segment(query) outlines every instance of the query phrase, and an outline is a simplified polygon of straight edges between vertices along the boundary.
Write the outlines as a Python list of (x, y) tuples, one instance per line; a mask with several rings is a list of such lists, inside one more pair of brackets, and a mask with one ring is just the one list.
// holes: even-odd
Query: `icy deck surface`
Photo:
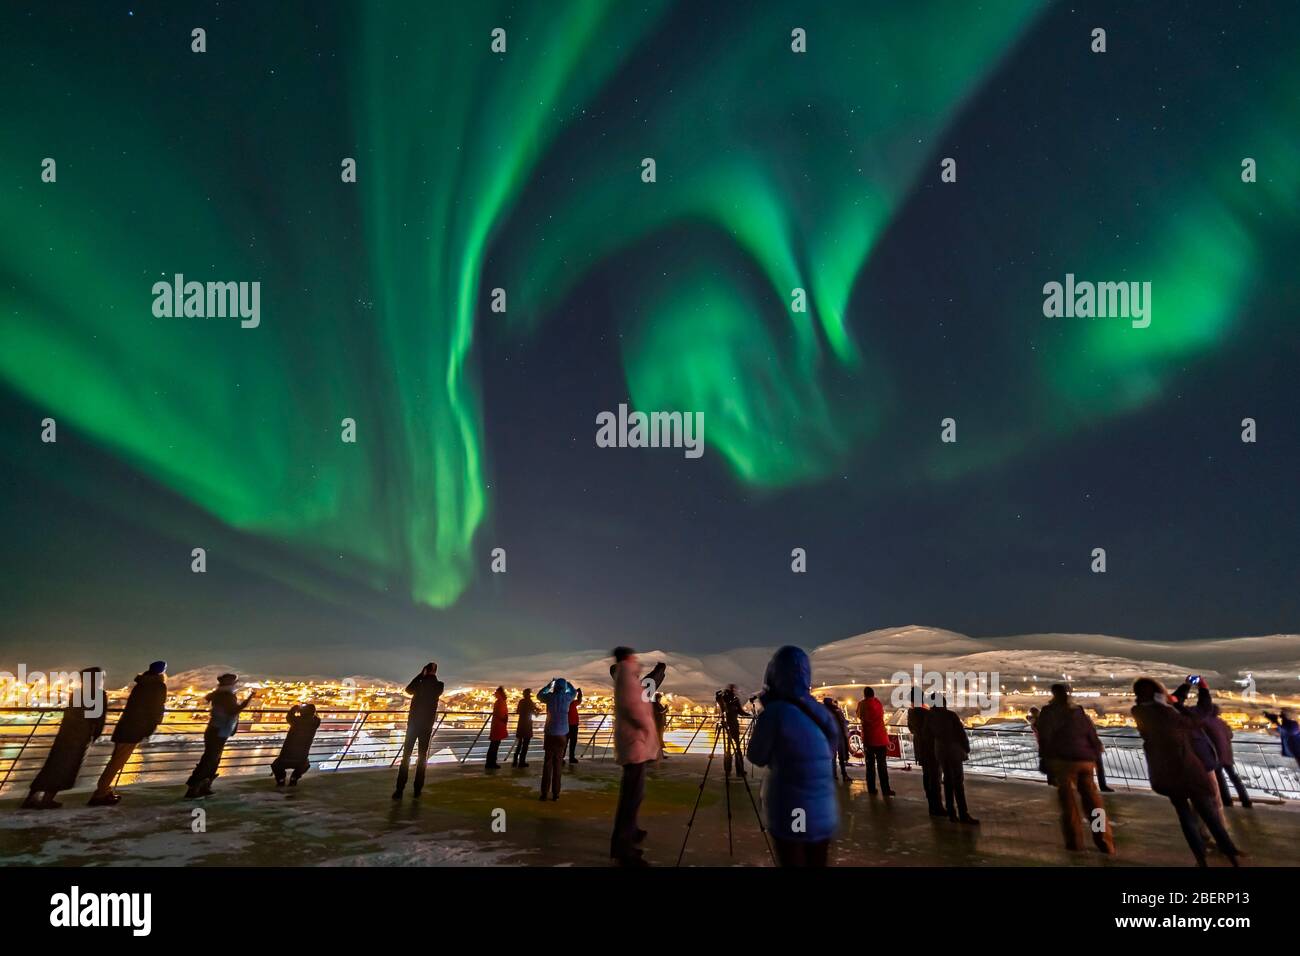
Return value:
[[(609, 832), (617, 794), (618, 768), (607, 761), (585, 761), (566, 773), (560, 801), (538, 801), (540, 759), (525, 770), (504, 769), (489, 775), (478, 765), (433, 766), (421, 799), (390, 800), (395, 774), (387, 769), (308, 774), (296, 789), (276, 790), (270, 777), (218, 779), (214, 797), (192, 802), (179, 799), (184, 787), (149, 785), (123, 788), (123, 803), (111, 808), (87, 808), (85, 791), (64, 793), (62, 811), (18, 811), (16, 798), (0, 804), (0, 865), (607, 865)], [(971, 810), (984, 824), (976, 829), (928, 817), (917, 771), (890, 771), (898, 796), (890, 801), (868, 795), (859, 769), (851, 786), (842, 786), (843, 824), (830, 856), (835, 865), (1083, 865), (1190, 865), (1192, 861), (1168, 801), (1147, 793), (1115, 793), (1106, 797), (1119, 851), (1113, 862), (1094, 851), (1066, 853), (1058, 828), (1055, 791), (1042, 783), (967, 776)], [(769, 861), (745, 789), (733, 780), (731, 792), (736, 855), (729, 857), (720, 760), (712, 770), (683, 862), (688, 865), (763, 865)], [(675, 863), (706, 760), (702, 757), (676, 757), (650, 770), (641, 824), (647, 829), (646, 858), (656, 866)], [(1300, 865), (1300, 806), (1257, 803), (1254, 809), (1229, 808), (1227, 821), (1251, 865)], [(193, 810), (206, 812), (206, 832), (192, 832)], [(493, 830), (494, 810), (504, 810), (505, 833)], [(1227, 864), (1211, 852), (1211, 865)]]

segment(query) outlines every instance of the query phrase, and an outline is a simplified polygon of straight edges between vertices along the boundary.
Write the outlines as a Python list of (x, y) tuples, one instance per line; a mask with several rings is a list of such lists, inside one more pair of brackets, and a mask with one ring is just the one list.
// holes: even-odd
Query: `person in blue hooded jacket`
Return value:
[(763, 709), (754, 722), (747, 753), (752, 764), (769, 769), (763, 784), (764, 805), (781, 866), (826, 866), (830, 841), (838, 828), (839, 814), (838, 797), (834, 779), (826, 773), (827, 764), (834, 759), (839, 731), (834, 716), (811, 696), (811, 664), (804, 650), (789, 645), (779, 648), (767, 666), (764, 691), (760, 697)]

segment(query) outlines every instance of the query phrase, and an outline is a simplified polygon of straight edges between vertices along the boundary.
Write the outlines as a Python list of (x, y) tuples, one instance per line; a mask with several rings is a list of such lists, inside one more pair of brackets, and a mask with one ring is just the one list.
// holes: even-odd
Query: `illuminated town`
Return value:
[[(263, 677), (242, 682), (243, 692), (257, 691), (252, 713), (287, 710), (295, 704), (313, 703), (321, 710), (335, 712), (404, 712), (410, 701), (402, 685), (375, 680), (331, 679), (282, 679)], [(1003, 683), (995, 714), (972, 709), (962, 711), (965, 723), (972, 728), (1025, 722), (1030, 707), (1041, 706), (1050, 698), (1049, 686), (1056, 680), (1068, 681), (1066, 674), (1054, 679), (1027, 674), (1025, 680), (1016, 684)], [(79, 683), (77, 673), (33, 674), (24, 683), (8, 672), (0, 672), (0, 707), (13, 709), (63, 706)], [(1235, 731), (1267, 733), (1271, 727), (1263, 712), (1279, 708), (1300, 708), (1300, 697), (1258, 693), (1251, 698), (1235, 690), (1213, 690), (1224, 719)], [(1130, 714), (1131, 696), (1126, 687), (1078, 687), (1073, 688), (1074, 699), (1086, 708), (1099, 728), (1134, 727)], [(448, 714), (486, 714), (492, 710), (495, 687), (460, 686), (447, 689), (441, 700), (441, 709)], [(182, 685), (174, 681), (169, 685), (169, 721), (194, 719), (206, 711), (205, 695), (213, 688), (190, 680)], [(852, 720), (864, 684), (852, 682), (814, 687), (815, 697), (833, 697)], [(704, 716), (714, 712), (714, 705), (705, 705), (685, 695), (664, 693), (662, 699), (669, 716)], [(613, 702), (607, 687), (585, 690), (581, 711), (592, 714), (610, 714)], [(108, 689), (109, 708), (124, 701), (130, 687)], [(507, 687), (508, 704), (512, 719), (523, 688)], [(870, 685), (887, 701), (897, 684), (884, 681)], [(902, 714), (896, 712), (894, 722), (902, 721)]]

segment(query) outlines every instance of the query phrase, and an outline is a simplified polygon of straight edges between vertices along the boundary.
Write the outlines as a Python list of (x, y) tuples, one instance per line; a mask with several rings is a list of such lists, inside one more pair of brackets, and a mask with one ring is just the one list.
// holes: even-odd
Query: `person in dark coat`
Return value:
[(405, 690), (412, 698), (408, 714), (407, 728), (400, 759), (400, 765), (393, 800), (401, 800), (408, 778), (409, 765), (412, 751), (418, 743), (418, 755), (412, 796), (418, 799), (423, 789), (430, 742), (440, 698), (445, 685), (437, 676), (437, 663), (429, 662), (407, 686)]
[(645, 682), (649, 681), (653, 685), (652, 692), (658, 692), (661, 688), (662, 684), (666, 676), (666, 662), (657, 662), (655, 666), (641, 679), (643, 687), (647, 686)]
[(1264, 712), (1266, 719), (1277, 726), (1281, 744), (1282, 755), (1292, 757), (1300, 767), (1300, 723), (1293, 719), (1291, 711), (1283, 708), (1278, 714)]
[(658, 745), (658, 759), (667, 759), (665, 744), (665, 735), (668, 716), (668, 707), (662, 703), (662, 694), (656, 693), (652, 704), (654, 721)]
[(1207, 726), (1213, 711), (1209, 690), (1203, 679), (1197, 678), (1198, 693), (1196, 707), (1188, 707), (1186, 702), (1192, 685), (1185, 682), (1175, 689), (1171, 698), (1173, 707), (1193, 721), (1195, 728), (1190, 737), (1193, 748), (1198, 758), (1208, 774), (1215, 776), (1221, 764), (1217, 750), (1210, 736)]
[(1242, 806), (1249, 809), (1252, 805), (1252, 801), (1243, 782), (1235, 769), (1235, 760), (1232, 746), (1233, 730), (1222, 718), (1220, 705), (1214, 704), (1211, 715), (1205, 722), (1204, 727), (1214, 746), (1219, 758), (1219, 766), (1215, 773), (1222, 805), (1227, 807), (1232, 805), (1232, 798), (1228, 786), (1229, 778), (1235, 788)]
[(228, 673), (218, 676), (218, 687), (203, 698), (211, 705), (210, 717), (204, 733), (204, 750), (199, 761), (187, 782), (186, 800), (210, 796), (212, 784), (218, 776), (220, 761), (227, 743), (237, 732), (240, 715), (256, 696), (256, 691), (251, 692), (241, 703), (236, 697), (238, 676)]
[(733, 754), (737, 776), (746, 776), (746, 771), (742, 754), (741, 733), (739, 721), (740, 716), (751, 716), (751, 712), (746, 710), (739, 694), (737, 685), (733, 684), (715, 694), (715, 700), (722, 716), (724, 731), (726, 737), (724, 753), (724, 772), (729, 775), (731, 771)]
[(568, 763), (575, 766), (578, 761), (576, 750), (579, 739), (580, 714), (578, 709), (583, 699), (583, 691), (578, 688), (574, 699), (570, 702), (568, 714), (568, 730), (567, 734), (568, 754)]
[[(1037, 724), (1040, 714), (1040, 708), (1036, 707), (1031, 707), (1027, 713), (1026, 722), (1034, 734), (1035, 746), (1039, 747), (1040, 741)], [(1040, 748), (1039, 755), (1039, 769), (1046, 777), (1046, 781), (1049, 786), (1054, 786), (1055, 782), (1053, 778), (1050, 770), (1042, 756)]]
[(89, 745), (102, 735), (107, 716), (102, 671), (96, 666), (81, 671), (80, 684), (62, 715), (59, 727), (42, 768), (31, 784), (28, 795), (21, 806), (26, 809), (56, 809), (62, 805), (56, 800), (58, 792), (74, 787)]
[(928, 720), (931, 710), (924, 704), (921, 689), (914, 690), (913, 706), (909, 707), (907, 715), (907, 724), (913, 743), (914, 755), (922, 771), (922, 780), (930, 815), (936, 817), (947, 817), (940, 795), (941, 772), (935, 753), (933, 737)]
[(832, 779), (836, 778), (836, 763), (838, 758), (839, 771), (843, 782), (848, 783), (850, 779), (847, 770), (847, 766), (849, 750), (849, 732), (847, 720), (839, 704), (833, 697), (828, 696), (823, 699), (823, 704), (835, 719), (836, 725), (839, 729), (839, 742), (831, 761)]
[(1211, 832), (1220, 851), (1225, 854), (1234, 866), (1238, 865), (1238, 851), (1224, 825), (1215, 800), (1215, 784), (1196, 752), (1193, 739), (1201, 730), (1201, 719), (1196, 715), (1174, 708), (1171, 696), (1160, 682), (1144, 676), (1133, 683), (1136, 703), (1131, 712), (1143, 741), (1152, 790), (1169, 799), (1176, 811), (1183, 834), (1200, 867), (1206, 866), (1206, 846), (1197, 824), (1197, 816)]
[[(1071, 701), (1068, 685), (1057, 683), (1051, 687), (1052, 700), (1041, 710), (1036, 721), (1040, 758), (1057, 786), (1061, 812), (1061, 822), (1066, 848), (1073, 851), (1082, 849), (1085, 828), (1091, 832), (1093, 842), (1100, 851), (1111, 855), (1115, 852), (1112, 832), (1096, 782), (1096, 764), (1101, 760), (1102, 746), (1094, 725), (1085, 711)], [(1104, 824), (1099, 831), (1094, 824), (1099, 818)]]
[(322, 720), (316, 715), (315, 704), (301, 705), (294, 704), (286, 715), (288, 730), (278, 756), (270, 766), (278, 787), (286, 784), (286, 771), (292, 771), (292, 775), (288, 780), (288, 786), (296, 786), (300, 779), (310, 768), (310, 750)]
[(879, 774), (880, 790), (885, 797), (891, 797), (895, 795), (890, 786), (887, 760), (889, 744), (889, 737), (885, 722), (883, 704), (876, 696), (873, 687), (865, 686), (862, 692), (862, 699), (857, 706), (857, 711), (866, 766), (866, 780), (868, 792), (873, 795), (877, 793), (876, 779)]
[(508, 735), (509, 711), (506, 691), (500, 686), (495, 690), (489, 737), (489, 745), (485, 765), (485, 770), (494, 770), (501, 769), (497, 759), (501, 743)]
[(959, 716), (948, 708), (943, 697), (939, 695), (935, 707), (926, 713), (926, 726), (933, 739), (936, 761), (942, 776), (945, 813), (951, 821), (971, 825), (978, 825), (980, 821), (969, 814), (964, 789), (964, 763), (968, 758), (970, 750), (969, 740), (964, 726)]
[(146, 672), (136, 676), (135, 683), (112, 735), (114, 750), (88, 802), (90, 806), (103, 806), (117, 804), (121, 798), (113, 789), (114, 782), (139, 744), (153, 734), (164, 717), (167, 693), (165, 676), (166, 662), (160, 660), (152, 663)]
[(533, 698), (531, 688), (526, 688), (516, 708), (517, 719), (515, 732), (516, 744), (512, 759), (512, 766), (516, 768), (528, 768), (527, 754), (533, 734), (533, 719), (541, 710)]
[(840, 731), (834, 716), (811, 696), (811, 664), (807, 654), (798, 647), (788, 645), (779, 648), (767, 666), (761, 698), (762, 709), (754, 721), (747, 752), (753, 765), (769, 768), (763, 782), (763, 805), (780, 864), (784, 867), (826, 867), (830, 845), (839, 823), (839, 799), (834, 779), (825, 774), (826, 763), (834, 759)]

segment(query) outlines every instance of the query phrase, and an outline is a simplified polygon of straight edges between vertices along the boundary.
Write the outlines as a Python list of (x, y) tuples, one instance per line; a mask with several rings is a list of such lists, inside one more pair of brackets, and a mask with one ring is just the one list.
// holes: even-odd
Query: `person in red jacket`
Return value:
[(888, 798), (896, 794), (890, 787), (887, 764), (888, 735), (885, 727), (883, 705), (876, 697), (872, 686), (863, 687), (862, 699), (857, 708), (857, 714), (861, 727), (862, 741), (865, 755), (867, 788), (870, 794), (876, 794), (876, 778), (879, 773), (881, 793)]
[(578, 706), (583, 700), (583, 691), (579, 688), (574, 699), (570, 704), (568, 714), (568, 761), (571, 766), (577, 763), (576, 748), (578, 743), (580, 718)]
[(495, 700), (493, 706), (489, 738), (490, 742), (487, 754), (485, 770), (491, 770), (500, 769), (497, 757), (501, 742), (508, 736), (509, 710), (507, 702), (507, 696), (504, 688), (499, 686), (495, 692)]

